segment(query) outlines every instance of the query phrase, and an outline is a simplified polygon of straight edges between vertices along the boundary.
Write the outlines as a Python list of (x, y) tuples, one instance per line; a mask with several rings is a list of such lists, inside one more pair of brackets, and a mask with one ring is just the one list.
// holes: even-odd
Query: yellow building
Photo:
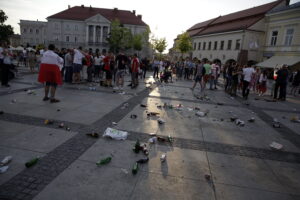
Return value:
[(287, 6), (283, 8), (273, 10), (266, 14), (266, 27), (265, 44), (263, 54), (263, 62), (257, 64), (258, 66), (268, 68), (281, 67), (284, 63), (291, 67), (300, 69), (300, 2)]

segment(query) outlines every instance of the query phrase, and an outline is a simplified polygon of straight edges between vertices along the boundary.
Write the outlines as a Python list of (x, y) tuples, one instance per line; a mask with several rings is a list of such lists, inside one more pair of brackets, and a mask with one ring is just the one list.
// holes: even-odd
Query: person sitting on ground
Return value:
[[(62, 67), (63, 63), (63, 59), (57, 55), (54, 51), (55, 47), (52, 43), (48, 47), (48, 49), (43, 55), (41, 59), (40, 71), (39, 72), (38, 81), (44, 84), (45, 82), (45, 95), (42, 101), (46, 101), (50, 99), (51, 104), (52, 103), (56, 103), (60, 101), (59, 100), (55, 98), (55, 94), (57, 85), (61, 85), (62, 83), (62, 79), (60, 71)], [(50, 98), (48, 97), (49, 93), (49, 88), (50, 90)]]

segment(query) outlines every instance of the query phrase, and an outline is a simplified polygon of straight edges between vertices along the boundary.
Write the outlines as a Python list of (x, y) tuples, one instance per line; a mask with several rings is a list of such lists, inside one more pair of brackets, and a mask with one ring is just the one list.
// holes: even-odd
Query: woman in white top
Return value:
[(263, 73), (260, 74), (259, 81), (259, 96), (263, 96), (267, 89), (267, 71), (265, 70), (264, 69)]

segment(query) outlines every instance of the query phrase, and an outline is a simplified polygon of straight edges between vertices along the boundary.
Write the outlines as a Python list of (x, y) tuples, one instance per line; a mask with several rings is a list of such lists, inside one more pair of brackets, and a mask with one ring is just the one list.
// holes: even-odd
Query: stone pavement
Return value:
[[(135, 91), (126, 87), (126, 95), (113, 93), (111, 89), (87, 84), (79, 85), (64, 85), (57, 90), (57, 97), (63, 101), (55, 105), (43, 101), (43, 87), (36, 81), (37, 75), (25, 73), (20, 77), (12, 81), (10, 89), (0, 87), (0, 110), (5, 111), (0, 117), (0, 159), (11, 154), (13, 159), (7, 172), (0, 174), (0, 199), (33, 199), (37, 200), (70, 199), (194, 199), (244, 199), (279, 200), (300, 198), (300, 124), (290, 122), (290, 117), (300, 114), (300, 104), (299, 99), (289, 97), (287, 102), (265, 102), (262, 97), (257, 101), (252, 95), (246, 103), (239, 98), (231, 98), (220, 89), (215, 91), (206, 91), (209, 100), (201, 100), (196, 98), (190, 89), (192, 81), (176, 81), (167, 85), (153, 84), (149, 90), (143, 81)], [(136, 176), (131, 174), (131, 169), (136, 160), (143, 158), (142, 154), (133, 153), (132, 148), (136, 140), (147, 142), (150, 137), (148, 133), (155, 133), (162, 136), (173, 136), (175, 141), (171, 144), (160, 142), (149, 146), (149, 162), (141, 166)], [(107, 126), (130, 132), (126, 141), (109, 140), (101, 137), (97, 139), (88, 137), (84, 134), (95, 131), (102, 135)], [(157, 124), (157, 117), (147, 117), (146, 111), (158, 112), (167, 123), (161, 125)], [(99, 159), (112, 155), (112, 163), (99, 167), (95, 164)], [(244, 127), (237, 126), (229, 120), (233, 114), (246, 122)], [(41, 157), (40, 161), (32, 168), (25, 168), (24, 163), (35, 157)], [(270, 150), (269, 144), (274, 141), (284, 145), (283, 151)], [(156, 107), (165, 103), (184, 106), (182, 110)], [(209, 110), (208, 116), (198, 118), (195, 114), (195, 106), (202, 111)], [(275, 116), (282, 124), (282, 128), (272, 128), (272, 122)], [(44, 125), (44, 119), (54, 119), (54, 125)], [(57, 126), (62, 122), (70, 128), (70, 132)], [(166, 162), (161, 163), (160, 157), (165, 152), (167, 156)], [(33, 89), (36, 95), (27, 94), (26, 89)], [(247, 122), (251, 117), (255, 117), (255, 123)], [(206, 180), (204, 175), (210, 175), (212, 180)], [(137, 114), (136, 120), (129, 117), (133, 114)], [(147, 104), (147, 108), (140, 107), (140, 103)], [(123, 104), (128, 102), (128, 107), (122, 109)], [(146, 82), (154, 80), (149, 76)], [(118, 122), (115, 127), (112, 122)], [(95, 87), (96, 91), (89, 88)]]

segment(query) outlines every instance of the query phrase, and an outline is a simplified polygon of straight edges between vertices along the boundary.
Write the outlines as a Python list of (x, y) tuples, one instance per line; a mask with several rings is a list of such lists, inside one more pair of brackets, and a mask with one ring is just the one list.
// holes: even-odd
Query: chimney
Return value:
[(69, 10), (71, 8), (69, 4), (68, 7)]
[(138, 15), (136, 16), (140, 19), (142, 19), (142, 15)]
[(136, 11), (137, 10), (133, 10), (132, 12), (135, 16)]
[(82, 3), (81, 8), (84, 8), (84, 5)]
[(91, 4), (89, 9), (92, 10), (92, 7)]
[(118, 11), (118, 8), (114, 8), (114, 10), (113, 8), (114, 12)]

